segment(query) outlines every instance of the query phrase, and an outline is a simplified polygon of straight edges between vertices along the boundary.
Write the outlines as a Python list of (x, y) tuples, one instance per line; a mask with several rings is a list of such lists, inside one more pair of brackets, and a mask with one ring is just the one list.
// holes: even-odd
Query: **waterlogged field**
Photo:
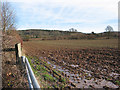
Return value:
[(40, 85), (44, 88), (65, 88), (63, 87), (72, 88), (118, 88), (120, 85), (120, 59), (119, 55), (120, 51), (119, 49), (118, 51), (118, 40), (116, 39), (107, 39), (105, 40), (62, 40), (42, 41), (32, 41), (24, 42), (23, 47), (24, 45), (25, 52), (28, 57), (32, 67), (38, 79), (39, 82), (40, 80)]

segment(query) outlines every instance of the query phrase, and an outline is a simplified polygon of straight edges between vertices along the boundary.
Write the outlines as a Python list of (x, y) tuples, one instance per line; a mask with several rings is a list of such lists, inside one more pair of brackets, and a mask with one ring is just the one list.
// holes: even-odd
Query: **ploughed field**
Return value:
[(25, 50), (25, 53), (28, 57), (32, 67), (33, 67), (34, 71), (37, 75), (38, 79), (38, 82), (40, 79), (40, 85), (43, 87), (48, 88), (48, 86), (52, 88), (66, 87), (73, 88), (119, 88), (120, 84), (120, 58), (119, 56), (120, 50), (118, 50), (118, 40), (114, 39), (110, 39), (108, 40), (63, 40), (43, 41), (32, 41), (24, 42), (23, 46)]

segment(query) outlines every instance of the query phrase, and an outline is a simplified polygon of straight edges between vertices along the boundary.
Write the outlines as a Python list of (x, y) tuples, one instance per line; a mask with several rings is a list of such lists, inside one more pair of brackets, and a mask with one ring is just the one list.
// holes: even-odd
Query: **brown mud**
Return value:
[(61, 48), (51, 47), (38, 46), (31, 43), (30, 45), (27, 45), (25, 42), (24, 46), (25, 52), (26, 50), (26, 55), (36, 57), (40, 59), (41, 60), (45, 61), (50, 65), (57, 70), (62, 71), (64, 76), (69, 79), (70, 85), (79, 88), (119, 88), (120, 84), (120, 59), (119, 55), (120, 51), (116, 48), (77, 48), (73, 49), (67, 48)]

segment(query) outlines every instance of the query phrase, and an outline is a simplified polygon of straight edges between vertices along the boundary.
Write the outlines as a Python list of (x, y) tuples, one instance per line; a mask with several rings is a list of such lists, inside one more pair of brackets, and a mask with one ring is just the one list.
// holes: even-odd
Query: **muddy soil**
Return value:
[(35, 48), (39, 46), (32, 46), (24, 45), (24, 48), (26, 52), (26, 55), (31, 56), (35, 56), (48, 62), (52, 67), (58, 69), (56, 70), (62, 71), (65, 77), (69, 79), (71, 83), (70, 85), (79, 88), (119, 88), (120, 86), (120, 54), (119, 56), (120, 51), (116, 48), (85, 48), (77, 49), (63, 48), (59, 48), (57, 49), (53, 47), (53, 48), (46, 47), (44, 48)]

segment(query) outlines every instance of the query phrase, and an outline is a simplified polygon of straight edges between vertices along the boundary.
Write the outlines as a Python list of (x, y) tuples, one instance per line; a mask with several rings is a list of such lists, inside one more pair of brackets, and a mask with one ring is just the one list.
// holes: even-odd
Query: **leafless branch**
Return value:
[(15, 28), (15, 14), (13, 8), (11, 7), (9, 2), (2, 2), (1, 12), (1, 16), (2, 20), (1, 19), (2, 23), (2, 28), (3, 32), (6, 32), (6, 30), (12, 30), (10, 29)]

